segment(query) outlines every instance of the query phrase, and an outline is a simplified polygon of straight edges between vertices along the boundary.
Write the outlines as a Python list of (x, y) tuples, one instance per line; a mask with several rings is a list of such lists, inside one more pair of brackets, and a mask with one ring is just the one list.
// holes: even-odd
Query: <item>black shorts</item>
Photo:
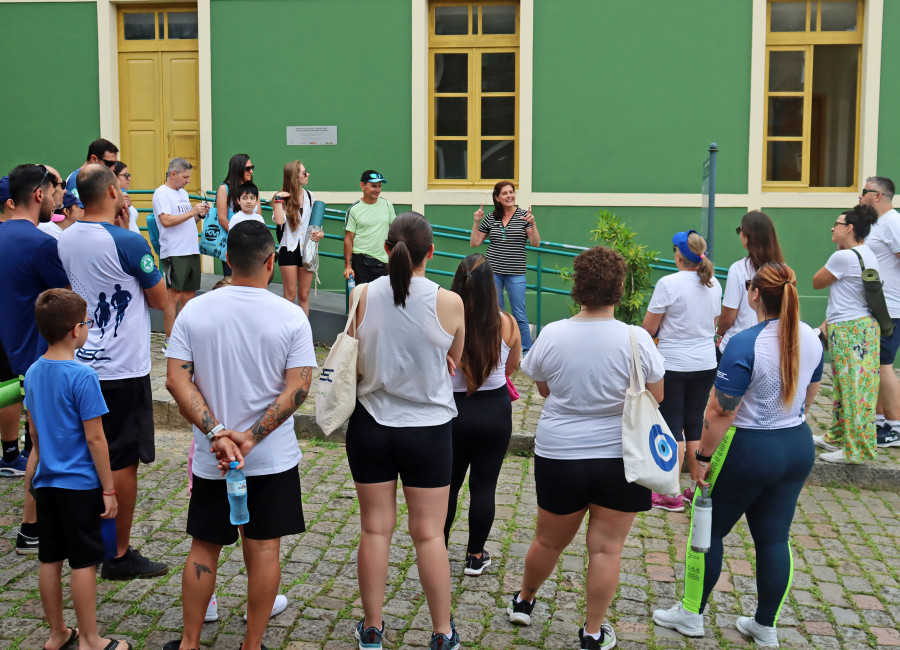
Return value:
[[(261, 540), (275, 539), (305, 532), (305, 523), (302, 506), (301, 489), (298, 467), (280, 473), (247, 477), (249, 522), (243, 525), (245, 538)], [(224, 478), (220, 480), (205, 479), (194, 475), (189, 505), (186, 532), (192, 537), (211, 544), (220, 545), (231, 545), (239, 538), (238, 527), (230, 523), (230, 508)]]
[(534, 471), (538, 506), (552, 514), (565, 515), (577, 512), (591, 504), (623, 512), (637, 512), (651, 510), (651, 490), (635, 483), (628, 483), (625, 478), (623, 458), (612, 458), (565, 460), (550, 459), (535, 455), (534, 460)]
[(3, 347), (0, 343), (0, 382), (4, 382), (12, 379), (18, 376), (12, 371), (11, 365)]
[(36, 488), (36, 500), (38, 524), (38, 532), (40, 539), (38, 558), (41, 563), (53, 563), (68, 560), (71, 569), (79, 569), (98, 564), (105, 558), (100, 516), (104, 510), (101, 489), (77, 490), (50, 487)]
[(290, 251), (283, 247), (279, 248), (278, 253), (278, 264), (281, 266), (302, 266), (302, 246), (298, 245), (294, 251)]
[(111, 468), (114, 471), (123, 469), (139, 462), (150, 463), (155, 460), (155, 450), (152, 393), (149, 375), (142, 377), (100, 381), (100, 387), (109, 412), (102, 416), (102, 422), (109, 449)]
[(424, 488), (446, 487), (450, 485), (452, 469), (452, 420), (440, 425), (417, 427), (390, 427), (379, 424), (357, 400), (355, 409), (349, 420), (346, 437), (346, 450), (349, 467), (355, 482), (367, 484), (394, 481), (399, 476), (404, 486)]
[(900, 347), (900, 319), (892, 319), (894, 326), (893, 334), (889, 337), (882, 337), (880, 340), (880, 365), (893, 365), (897, 352)]

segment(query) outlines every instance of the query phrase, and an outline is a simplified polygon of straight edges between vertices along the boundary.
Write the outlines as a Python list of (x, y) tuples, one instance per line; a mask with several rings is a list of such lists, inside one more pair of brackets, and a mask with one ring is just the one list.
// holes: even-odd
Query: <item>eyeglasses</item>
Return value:
[(247, 165), (249, 166), (245, 166), (245, 171), (248, 171), (253, 172), (255, 168), (255, 166), (253, 165)]
[(48, 178), (52, 178), (51, 179), (55, 186), (56, 182), (50, 175), (50, 171), (43, 165), (37, 165), (44, 169), (44, 174), (41, 179), (39, 183), (36, 185), (32, 191), (32, 193), (36, 191), (42, 187)]
[(76, 323), (76, 326), (80, 325), (84, 325), (89, 329), (93, 327), (94, 321), (93, 319), (89, 319), (87, 320), (82, 322)]
[(864, 188), (861, 192), (861, 196), (864, 196), (869, 193), (883, 193), (879, 190), (875, 189)]
[(119, 161), (115, 160), (102, 159), (102, 163), (106, 165), (107, 167), (111, 168), (115, 166), (115, 164)]
[(835, 223), (834, 221), (834, 226), (842, 225), (846, 226), (851, 225), (845, 222), (837, 221)]
[(131, 179), (131, 174), (126, 172), (127, 173), (122, 173), (118, 174), (118, 176), (123, 177), (127, 180)]
[(742, 227), (741, 226), (737, 226), (735, 230), (737, 235), (741, 235), (742, 231)]

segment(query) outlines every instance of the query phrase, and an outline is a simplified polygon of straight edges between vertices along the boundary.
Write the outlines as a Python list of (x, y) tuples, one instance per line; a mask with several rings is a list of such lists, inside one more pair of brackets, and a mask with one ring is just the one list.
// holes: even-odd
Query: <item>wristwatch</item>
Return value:
[(701, 455), (699, 449), (695, 452), (695, 456), (696, 460), (702, 463), (706, 463), (707, 464), (711, 462), (712, 458), (711, 456), (705, 456)]
[(219, 423), (211, 430), (205, 434), (207, 438), (211, 443), (215, 438), (215, 434), (225, 429), (225, 424)]

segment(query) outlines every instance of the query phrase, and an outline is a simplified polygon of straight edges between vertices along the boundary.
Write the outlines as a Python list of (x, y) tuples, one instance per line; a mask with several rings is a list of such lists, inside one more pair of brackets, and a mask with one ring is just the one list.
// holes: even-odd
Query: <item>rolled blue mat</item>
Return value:
[(0, 408), (4, 408), (11, 405), (24, 401), (24, 388), (19, 376), (10, 380), (0, 383)]
[(313, 203), (309, 225), (322, 227), (324, 216), (324, 212), (327, 206), (324, 202), (318, 200)]

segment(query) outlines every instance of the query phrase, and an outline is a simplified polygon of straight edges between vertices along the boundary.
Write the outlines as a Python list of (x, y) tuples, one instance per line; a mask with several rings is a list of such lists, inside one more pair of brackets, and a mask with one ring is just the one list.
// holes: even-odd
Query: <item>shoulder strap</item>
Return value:
[(635, 333), (635, 326), (629, 325), (630, 344), (631, 354), (631, 364), (632, 368), (631, 377), (631, 388), (633, 392), (638, 392), (644, 390), (644, 378), (643, 371), (640, 360), (640, 354), (639, 347)]
[(865, 271), (866, 269), (861, 256), (859, 252), (854, 248), (849, 249), (857, 256), (861, 269), (861, 271)]
[(358, 291), (354, 291), (351, 300), (350, 309), (343, 333), (346, 335), (352, 322), (355, 332), (357, 327), (356, 320), (357, 309), (362, 292), (362, 288)]

